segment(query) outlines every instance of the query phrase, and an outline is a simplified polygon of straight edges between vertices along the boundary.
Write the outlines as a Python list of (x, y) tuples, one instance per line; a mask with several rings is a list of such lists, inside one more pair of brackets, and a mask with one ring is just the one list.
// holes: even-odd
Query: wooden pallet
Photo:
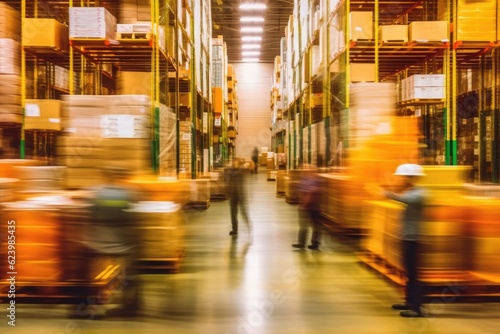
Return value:
[[(107, 299), (103, 297), (110, 295), (115, 290), (123, 286), (122, 278), (120, 277), (121, 269), (119, 265), (111, 265), (106, 268), (93, 280), (87, 280), (83, 279), (79, 280), (61, 281), (34, 281), (16, 282), (16, 286), (15, 299), (16, 303), (34, 304), (38, 303), (49, 304), (74, 304), (86, 299), (101, 296), (94, 299), (101, 304), (105, 304)], [(9, 287), (3, 284), (0, 288), (0, 302), (10, 303), (7, 292)]]
[[(422, 299), (424, 303), (446, 303), (459, 302), (463, 303), (490, 302), (500, 302), (500, 281), (476, 272), (466, 271), (431, 271), (421, 270)], [(357, 253), (358, 258), (366, 265), (400, 288), (405, 287), (405, 276), (402, 270), (393, 266), (380, 256), (366, 250), (361, 252)]]
[(361, 251), (356, 254), (359, 260), (370, 268), (374, 270), (378, 273), (382, 275), (398, 286), (405, 286), (405, 276), (404, 272), (400, 269), (389, 263), (379, 255), (369, 251)]
[(380, 41), (380, 46), (403, 46), (407, 45), (408, 41), (402, 40), (387, 40), (385, 41)]
[(152, 39), (152, 33), (148, 32), (129, 32), (131, 33), (125, 32), (118, 32), (120, 33), (116, 33), (116, 38), (117, 40), (128, 39), (143, 39), (148, 40)]
[(434, 40), (436, 41), (430, 40), (410, 40), (412, 41), (408, 41), (408, 45), (411, 46), (417, 45), (420, 46), (445, 46), (448, 42), (449, 44), (449, 40)]
[(411, 100), (401, 101), (397, 103), (400, 105), (420, 105), (435, 104), (444, 103), (445, 101), (445, 99), (409, 99)]

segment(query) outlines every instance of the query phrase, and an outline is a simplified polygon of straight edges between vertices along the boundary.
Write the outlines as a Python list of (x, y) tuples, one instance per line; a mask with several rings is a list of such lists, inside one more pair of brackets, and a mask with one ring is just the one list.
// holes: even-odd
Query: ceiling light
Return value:
[(259, 58), (243, 58), (242, 61), (245, 62), (259, 62)]
[(251, 49), (260, 49), (261, 47), (261, 45), (259, 44), (243, 44), (242, 47), (242, 49), (250, 50)]
[(242, 22), (264, 22), (264, 18), (259, 16), (244, 16), (240, 18), (241, 23)]
[(242, 10), (262, 10), (266, 9), (266, 5), (263, 3), (242, 3), (239, 8)]
[(263, 30), (263, 28), (261, 27), (242, 27), (241, 30), (241, 32), (262, 32)]
[(242, 41), (246, 42), (257, 41), (261, 41), (262, 39), (262, 37), (258, 36), (243, 36), (242, 39)]
[(260, 51), (243, 51), (242, 54), (242, 56), (258, 56), (260, 55)]

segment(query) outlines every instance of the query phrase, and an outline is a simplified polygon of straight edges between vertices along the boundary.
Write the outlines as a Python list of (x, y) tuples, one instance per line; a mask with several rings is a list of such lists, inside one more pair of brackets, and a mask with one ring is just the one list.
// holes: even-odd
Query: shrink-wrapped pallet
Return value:
[(69, 7), (69, 37), (73, 39), (80, 38), (114, 39), (116, 34), (116, 26), (117, 24), (116, 19), (106, 8), (100, 7)]
[(150, 132), (149, 124), (151, 107), (149, 97), (142, 95), (90, 95), (88, 96), (65, 96), (64, 101), (62, 124), (64, 135), (58, 138), (57, 157), (59, 164), (69, 166), (66, 188), (79, 188), (97, 185), (103, 181), (100, 166), (126, 168), (133, 174), (148, 173), (151, 165)]

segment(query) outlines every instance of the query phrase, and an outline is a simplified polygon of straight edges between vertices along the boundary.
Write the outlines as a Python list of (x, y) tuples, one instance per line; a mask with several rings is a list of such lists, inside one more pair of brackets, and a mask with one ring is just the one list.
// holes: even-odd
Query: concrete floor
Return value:
[(296, 206), (287, 204), (284, 199), (275, 196), (275, 182), (267, 181), (265, 173), (249, 176), (249, 202), (251, 218), (253, 222), (253, 238), (249, 238), (247, 231), (241, 225), (239, 238), (229, 237), (230, 221), (228, 201), (212, 202), (207, 210), (186, 212), (186, 256), (178, 273), (142, 276), (144, 304), (140, 316), (135, 318), (112, 318), (75, 320), (68, 318), (68, 305), (18, 305), (16, 311), (16, 328), (8, 325), (6, 305), (1, 305), (0, 333), (11, 334), (96, 334), (177, 333), (252, 334), (329, 333), (352, 334), (446, 334), (499, 333), (500, 304), (460, 304), (444, 298), (426, 306), (430, 316), (426, 318), (412, 319), (402, 318), (390, 308), (391, 304), (400, 301), (401, 293), (399, 289), (360, 263), (355, 255), (356, 247), (354, 243), (326, 236), (320, 252), (292, 250), (291, 244), (295, 242), (298, 227)]

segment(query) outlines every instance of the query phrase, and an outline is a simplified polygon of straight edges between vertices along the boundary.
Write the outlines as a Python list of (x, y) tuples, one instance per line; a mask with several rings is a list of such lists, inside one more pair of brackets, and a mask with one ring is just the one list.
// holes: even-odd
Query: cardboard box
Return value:
[(21, 78), (19, 75), (11, 74), (4, 74), (0, 75), (0, 92), (3, 92), (5, 88), (8, 88), (15, 87), (15, 90), (19, 90), (19, 95), (20, 93)]
[(17, 113), (12, 113), (4, 112), (3, 106), (0, 105), (0, 123), (9, 123), (22, 124), (21, 106), (20, 108), (19, 106), (19, 112)]
[(179, 93), (179, 104), (180, 106), (184, 106), (191, 107), (191, 93)]
[(150, 95), (146, 94), (122, 94), (118, 95), (109, 95), (105, 97), (107, 102), (108, 108), (120, 108), (126, 106), (134, 106), (151, 107), (151, 102)]
[(498, 39), (496, 30), (498, 26), (497, 19), (497, 0), (484, 0), (478, 1), (462, 0), (458, 0), (456, 6), (457, 13), (456, 17), (455, 28), (457, 39), (459, 41), (497, 41)]
[(126, 94), (132, 94), (151, 95), (151, 72), (132, 72), (120, 71), (118, 74), (118, 81), (117, 94), (121, 95)]
[(34, 117), (25, 117), (25, 129), (30, 130), (28, 129), (50, 130), (60, 131), (61, 129), (61, 123), (59, 118)]
[(220, 114), (224, 112), (224, 104), (222, 88), (220, 87), (213, 87), (212, 90), (212, 96), (214, 112)]
[(34, 18), (25, 18), (23, 26), (23, 45), (29, 47), (48, 47), (57, 49), (68, 53), (69, 43), (68, 33), (69, 35), (68, 27), (54, 19)]
[(409, 84), (414, 86), (417, 87), (429, 86), (430, 87), (440, 87), (445, 86), (445, 75), (443, 74), (417, 74), (410, 77), (409, 78)]
[(3, 75), (19, 75), (21, 71), (21, 68), (19, 63), (17, 59), (9, 58), (5, 59), (4, 57), (0, 63), (0, 74)]
[(21, 25), (21, 13), (10, 6), (0, 1), (0, 38), (5, 38), (12, 39), (17, 41), (21, 41), (21, 32), (18, 30)]
[(424, 87), (420, 86), (410, 86), (409, 92), (407, 96), (409, 100), (414, 99), (444, 99), (445, 97), (445, 92), (444, 87), (434, 87), (428, 86)]
[(391, 41), (404, 42), (408, 42), (408, 25), (381, 25), (379, 28), (379, 40), (384, 42)]
[(104, 108), (106, 105), (106, 100), (105, 96), (87, 95), (64, 95), (63, 100), (67, 106), (75, 107), (79, 106), (84, 107), (95, 107)]
[(114, 39), (116, 34), (116, 19), (105, 7), (69, 7), (69, 38), (89, 38), (110, 39)]
[(102, 148), (110, 148), (114, 149), (121, 148), (125, 148), (134, 150), (139, 149), (145, 149), (150, 147), (150, 143), (149, 140), (140, 138), (107, 138), (102, 140), (101, 145)]
[(48, 100), (38, 99), (25, 99), (25, 115), (28, 117), (54, 118), (60, 118), (62, 109), (62, 101), (58, 100), (54, 100), (46, 99)]
[(21, 49), (21, 44), (17, 41), (12, 39), (6, 38), (0, 38), (0, 57), (3, 58), (16, 58), (20, 64), (20, 57), (19, 57)]
[(357, 40), (369, 40), (373, 39), (373, 11), (354, 11), (349, 13), (349, 28), (350, 40), (356, 41)]
[[(21, 95), (14, 94), (10, 94), (8, 95), (2, 95), (1, 101), (0, 103), (3, 104), (11, 105), (12, 104), (17, 105), (21, 105), (21, 100), (22, 102)], [(0, 90), (0, 94), (2, 93)]]
[(376, 72), (377, 70), (374, 63), (350, 63), (350, 82), (374, 82), (376, 79)]
[(117, 32), (120, 33), (132, 33), (133, 31), (133, 24), (117, 24)]
[(103, 176), (99, 167), (95, 166), (94, 168), (67, 168), (67, 178), (99, 178)]
[(409, 41), (420, 41), (424, 42), (433, 41), (449, 41), (450, 36), (449, 35), (448, 23), (445, 21), (414, 21), (409, 24)]
[(311, 95), (311, 107), (320, 106), (324, 105), (323, 104), (323, 93), (314, 93), (312, 94)]

